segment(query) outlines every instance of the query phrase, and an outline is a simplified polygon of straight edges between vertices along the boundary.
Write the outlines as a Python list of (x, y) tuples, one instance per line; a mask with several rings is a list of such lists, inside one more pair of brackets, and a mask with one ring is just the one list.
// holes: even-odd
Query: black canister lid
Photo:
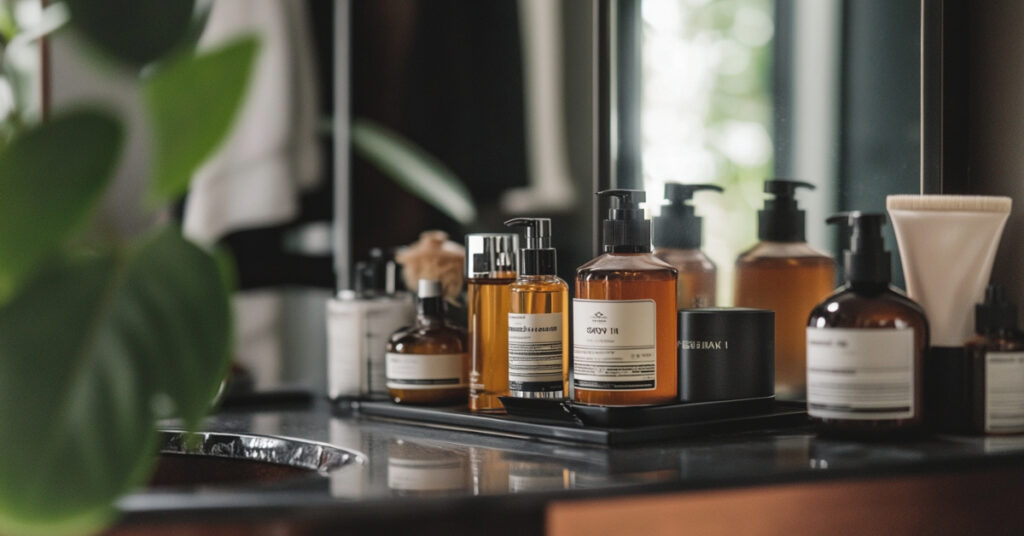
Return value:
[(678, 314), (679, 360), (679, 399), (684, 402), (695, 402), (774, 396), (774, 312), (770, 310), (746, 308), (701, 308), (680, 310)]

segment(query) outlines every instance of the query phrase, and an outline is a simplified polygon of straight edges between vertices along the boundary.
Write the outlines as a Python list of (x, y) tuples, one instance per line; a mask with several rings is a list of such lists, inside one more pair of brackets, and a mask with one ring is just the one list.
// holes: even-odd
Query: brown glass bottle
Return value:
[(510, 308), (510, 286), (517, 276), (518, 235), (499, 233), (471, 234), (466, 236), (467, 266), (468, 321), (470, 347), (470, 376), (469, 409), (473, 411), (498, 412), (504, 410), (499, 398), (508, 394), (508, 316)]
[(713, 262), (700, 249), (655, 248), (654, 255), (671, 265), (678, 271), (677, 294), (677, 305), (678, 309), (712, 307), (716, 305), (716, 290), (717, 269)]
[(870, 436), (916, 431), (924, 422), (923, 360), (929, 338), (927, 321), (921, 306), (889, 286), (891, 255), (884, 249), (881, 232), (885, 215), (854, 212), (830, 217), (829, 223), (844, 222), (855, 229), (849, 248), (843, 255), (847, 283), (811, 311), (807, 325), (807, 388), (808, 414), (821, 430), (830, 433)]
[(465, 331), (446, 322), (440, 282), (436, 281), (420, 280), (418, 296), (417, 317), (413, 326), (398, 331), (389, 339), (386, 357), (386, 371), (388, 394), (396, 404), (447, 405), (465, 404), (468, 397), (468, 378), (469, 359), (467, 351), (467, 337)]
[(990, 285), (986, 290), (985, 302), (977, 305), (975, 311), (976, 335), (965, 343), (967, 361), (967, 399), (969, 407), (969, 430), (976, 433), (995, 435), (1024, 433), (1024, 338), (1017, 328), (1017, 305), (1005, 299), (1005, 290), (999, 285)]
[(737, 307), (768, 309), (775, 311), (775, 373), (776, 395), (781, 398), (800, 398), (804, 394), (806, 377), (806, 319), (812, 308), (835, 289), (835, 261), (802, 242), (788, 243), (763, 242), (739, 256), (736, 265), (734, 302)]

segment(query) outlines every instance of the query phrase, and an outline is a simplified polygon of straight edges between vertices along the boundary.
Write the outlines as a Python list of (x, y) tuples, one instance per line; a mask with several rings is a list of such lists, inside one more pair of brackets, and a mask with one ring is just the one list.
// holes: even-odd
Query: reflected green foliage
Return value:
[(227, 290), (216, 259), (182, 238), (175, 230), (164, 229), (137, 245), (107, 252), (63, 257), (51, 263), (18, 292), (0, 313), (0, 429), (5, 430), (0, 443), (0, 532), (18, 532), (36, 526), (39, 533), (89, 530), (110, 517), (112, 500), (147, 476), (153, 464), (154, 418), (178, 415), (194, 426), (206, 412), (226, 371), (230, 329)]
[(198, 166), (211, 155), (228, 131), (240, 107), (258, 48), (256, 38), (247, 37), (201, 54), (184, 56), (166, 65), (147, 79), (144, 89), (145, 102), (151, 116), (154, 133), (154, 180), (150, 193), (150, 200), (161, 202), (171, 200), (185, 193), (192, 176)]
[(185, 42), (193, 12), (195, 0), (65, 0), (77, 29), (106, 54), (131, 66), (138, 68), (165, 56)]
[[(120, 153), (123, 135), (121, 126), (112, 116), (96, 111), (77, 111), (58, 115), (48, 122), (27, 130), (0, 153), (0, 303), (13, 290), (16, 284), (35, 269), (39, 262), (68, 240), (70, 234), (82, 227), (105, 189)], [(61, 151), (59, 159), (53, 156), (56, 147)]]

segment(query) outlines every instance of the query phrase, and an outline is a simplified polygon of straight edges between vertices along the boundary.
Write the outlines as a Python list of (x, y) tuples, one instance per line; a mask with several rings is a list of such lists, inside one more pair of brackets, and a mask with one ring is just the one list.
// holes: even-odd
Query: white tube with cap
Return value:
[(889, 195), (886, 204), (896, 235), (909, 297), (918, 302), (925, 311), (931, 328), (931, 347), (959, 347), (974, 334), (974, 304), (982, 301), (984, 290), (988, 282), (1001, 235), (1012, 206), (1010, 197), (992, 196), (921, 195)]

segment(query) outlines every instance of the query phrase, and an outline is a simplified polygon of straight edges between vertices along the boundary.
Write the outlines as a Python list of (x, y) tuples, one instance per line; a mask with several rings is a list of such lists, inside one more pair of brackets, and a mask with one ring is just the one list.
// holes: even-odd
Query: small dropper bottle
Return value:
[(666, 203), (662, 207), (660, 216), (653, 219), (652, 228), (653, 254), (678, 269), (677, 304), (678, 309), (713, 307), (716, 301), (716, 283), (717, 269), (711, 259), (701, 250), (702, 232), (702, 218), (696, 216), (692, 202), (694, 194), (699, 191), (723, 191), (722, 187), (712, 184), (686, 184), (666, 183), (665, 190)]
[(991, 284), (986, 290), (984, 302), (976, 305), (975, 310), (976, 336), (966, 342), (965, 346), (969, 362), (969, 393), (971, 431), (984, 434), (1010, 434), (1024, 432), (1024, 338), (1018, 330), (1018, 306), (1006, 299), (1004, 287)]
[(525, 247), (520, 252), (520, 275), (510, 287), (511, 299), (508, 320), (508, 355), (509, 387), (510, 395), (516, 397), (562, 399), (568, 392), (568, 285), (556, 275), (556, 250), (551, 247), (551, 221), (547, 218), (515, 218), (505, 222), (505, 226), (525, 228)]

